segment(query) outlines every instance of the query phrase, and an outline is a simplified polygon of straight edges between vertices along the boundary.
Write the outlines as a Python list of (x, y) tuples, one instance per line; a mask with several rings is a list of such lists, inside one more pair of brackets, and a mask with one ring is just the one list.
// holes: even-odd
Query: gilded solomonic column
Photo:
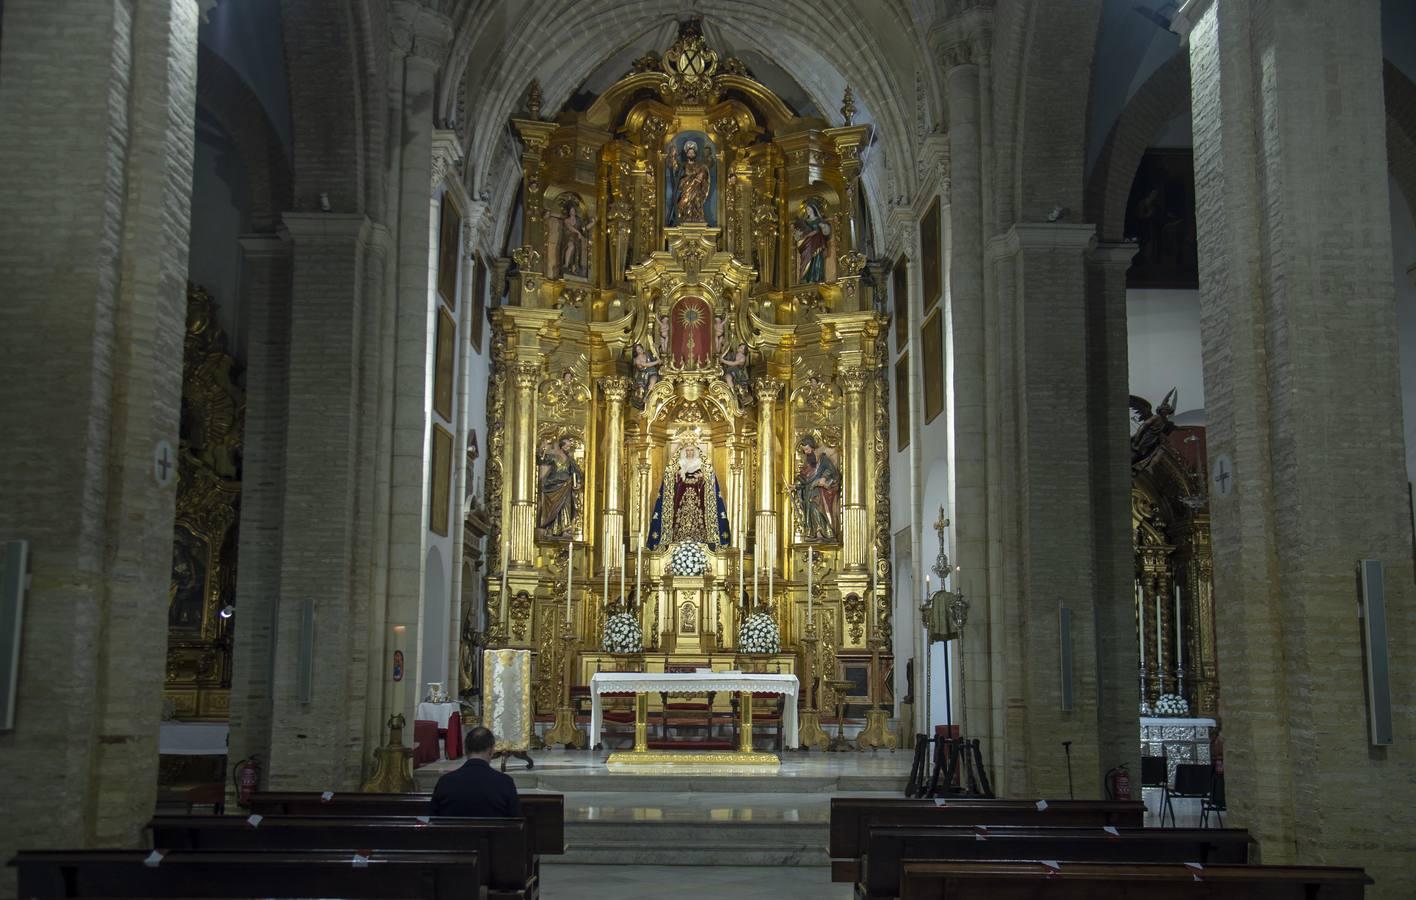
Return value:
[(605, 479), (602, 563), (607, 570), (623, 568), (623, 550), (624, 514), (621, 482), (624, 442), (623, 432), (624, 404), (630, 385), (629, 379), (623, 376), (615, 375), (600, 378), (598, 383), (604, 396), (608, 402), (606, 455), (604, 475)]
[(862, 366), (852, 366), (842, 370), (837, 377), (845, 395), (844, 484), (844, 497), (842, 511), (843, 537), (843, 570), (849, 573), (865, 572), (872, 538), (868, 513), (867, 462), (867, 449), (872, 438), (865, 413), (865, 388), (872, 384), (872, 370)]
[(511, 448), (512, 490), (510, 504), (510, 519), (511, 563), (517, 567), (529, 567), (535, 563), (535, 454), (534, 438), (536, 431), (535, 390), (541, 378), (541, 367), (536, 363), (520, 362), (511, 367), (516, 399), (509, 420), (519, 426), (512, 429), (515, 438)]

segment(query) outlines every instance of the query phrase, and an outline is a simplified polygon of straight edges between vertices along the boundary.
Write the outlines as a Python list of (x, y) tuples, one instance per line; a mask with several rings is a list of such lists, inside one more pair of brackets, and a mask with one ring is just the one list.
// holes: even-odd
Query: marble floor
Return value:
[(739, 900), (783, 900), (808, 897), (814, 900), (846, 900), (852, 896), (851, 885), (831, 883), (829, 866), (781, 868), (717, 866), (699, 867), (645, 865), (615, 867), (599, 865), (543, 866), (541, 897), (545, 900), (582, 900), (586, 898), (611, 898), (615, 900), (659, 900), (668, 897), (684, 900), (707, 898)]

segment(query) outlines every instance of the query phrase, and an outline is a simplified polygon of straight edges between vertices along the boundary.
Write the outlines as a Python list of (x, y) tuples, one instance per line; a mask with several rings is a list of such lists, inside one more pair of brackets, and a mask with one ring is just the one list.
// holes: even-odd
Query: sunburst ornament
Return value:
[(706, 321), (706, 308), (700, 303), (685, 303), (679, 310), (679, 323), (686, 327), (694, 327)]

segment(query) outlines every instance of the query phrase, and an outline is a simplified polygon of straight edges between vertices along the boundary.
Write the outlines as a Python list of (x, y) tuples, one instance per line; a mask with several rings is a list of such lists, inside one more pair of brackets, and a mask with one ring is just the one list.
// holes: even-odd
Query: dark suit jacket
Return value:
[(435, 816), (476, 817), (521, 817), (517, 788), (512, 778), (504, 773), (494, 770), (487, 761), (474, 757), (459, 768), (440, 777), (435, 787), (431, 802), (431, 814)]

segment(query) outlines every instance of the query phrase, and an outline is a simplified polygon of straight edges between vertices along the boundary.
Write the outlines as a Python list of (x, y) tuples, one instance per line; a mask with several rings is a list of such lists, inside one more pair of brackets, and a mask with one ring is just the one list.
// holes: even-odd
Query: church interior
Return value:
[[(1416, 155), (1416, 6), (1402, 0), (826, 0), (754, 4), (728, 0), (2, 0), (0, 41), (0, 650), (0, 896), (365, 897), (1363, 897), (1416, 897)], [(497, 735), (492, 765), (516, 780), (521, 818), (430, 817), (433, 785), (470, 759), (463, 737), (478, 724)]]

